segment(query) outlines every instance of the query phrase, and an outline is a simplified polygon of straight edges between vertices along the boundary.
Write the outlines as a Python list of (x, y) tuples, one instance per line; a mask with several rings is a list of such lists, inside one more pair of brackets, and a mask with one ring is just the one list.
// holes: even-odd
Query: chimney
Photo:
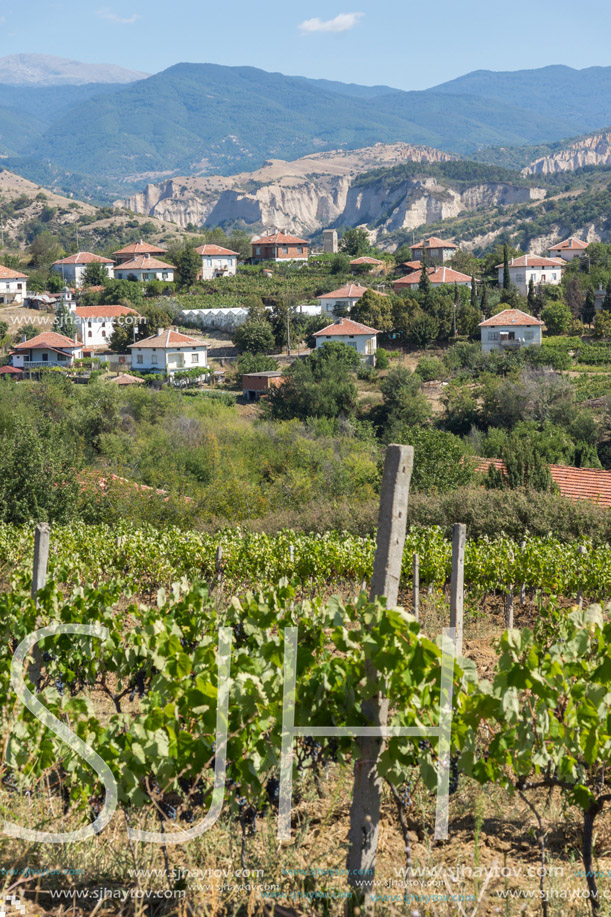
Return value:
[(27, 336), (24, 334), (22, 334), (21, 338), (21, 342), (24, 343), (27, 341)]
[(335, 321), (335, 324), (341, 325), (342, 321), (343, 321), (342, 317), (337, 317)]
[(78, 344), (78, 334), (75, 332), (73, 340), (75, 346), (79, 345)]

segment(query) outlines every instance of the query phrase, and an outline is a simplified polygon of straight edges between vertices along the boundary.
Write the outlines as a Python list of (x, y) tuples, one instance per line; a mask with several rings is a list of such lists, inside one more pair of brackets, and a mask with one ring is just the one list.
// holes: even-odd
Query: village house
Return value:
[[(338, 289), (321, 295), (317, 297), (321, 304), (321, 312), (330, 314), (349, 313), (353, 307), (368, 290), (369, 288), (357, 283), (352, 284), (348, 284)], [(378, 296), (386, 294), (376, 292)]]
[(576, 237), (569, 237), (569, 238), (549, 248), (549, 256), (552, 258), (560, 258), (568, 262), (572, 261), (576, 257), (582, 257), (589, 245)]
[(202, 267), (201, 276), (202, 280), (208, 280), (223, 276), (235, 276), (237, 272), (238, 253), (214, 244), (207, 243), (197, 248), (196, 251), (202, 258)]
[[(471, 287), (471, 277), (448, 267), (443, 266), (435, 268), (428, 267), (427, 270), (431, 287), (438, 287), (446, 285), (453, 285)], [(397, 295), (406, 290), (414, 290), (418, 288), (422, 274), (422, 269), (415, 270), (403, 277), (393, 282), (393, 290)]]
[(71, 367), (75, 360), (81, 359), (83, 355), (83, 346), (76, 334), (73, 339), (55, 332), (44, 332), (28, 340), (25, 340), (14, 346), (11, 352), (11, 365), (19, 369), (38, 369), (55, 366), (64, 367)]
[(455, 254), (457, 247), (454, 243), (443, 240), (437, 237), (429, 237), (421, 242), (411, 246), (412, 256), (413, 259), (422, 261), (426, 251), (426, 259), (428, 264), (435, 263), (442, 263), (450, 259)]
[(132, 356), (132, 369), (147, 372), (157, 372), (171, 374), (178, 371), (207, 366), (207, 344), (185, 335), (171, 328), (159, 330), (155, 335), (128, 345)]
[(252, 254), (252, 261), (285, 261), (290, 260), (307, 261), (309, 256), (309, 246), (307, 241), (295, 236), (280, 232), (256, 239), (251, 242)]
[(121, 305), (88, 306), (84, 307), (74, 305), (71, 309), (79, 334), (84, 343), (90, 346), (97, 346), (108, 347), (116, 324), (125, 324), (133, 331), (141, 317), (135, 310)]
[(132, 260), (139, 255), (149, 255), (154, 258), (163, 259), (163, 256), (167, 254), (167, 250), (159, 245), (146, 243), (141, 240), (130, 244), (119, 250), (112, 252), (118, 265)]
[(173, 282), (175, 269), (174, 266), (161, 261), (147, 253), (143, 255), (136, 255), (133, 259), (123, 262), (115, 267), (115, 279), (145, 282), (154, 281), (160, 281)]
[(378, 331), (370, 327), (347, 318), (338, 318), (334, 323), (314, 333), (317, 349), (331, 342), (340, 342), (354, 348), (368, 362), (375, 364), (375, 355), (377, 348), (377, 337)]
[[(531, 278), (535, 288), (541, 285), (559, 285), (562, 278), (562, 270), (566, 262), (559, 258), (546, 258), (528, 254), (509, 260), (509, 271), (510, 283), (518, 289), (519, 293), (525, 297), (528, 293)], [(496, 265), (498, 272), (498, 280), (500, 287), (503, 282), (504, 264)]]
[(243, 397), (250, 401), (256, 401), (263, 395), (267, 394), (272, 388), (278, 386), (282, 380), (282, 372), (278, 370), (276, 371), (265, 371), (246, 374), (242, 375), (242, 383)]
[(544, 323), (538, 319), (518, 309), (507, 309), (478, 324), (481, 330), (481, 343), (483, 352), (517, 350), (524, 346), (536, 346), (542, 344), (542, 328)]
[(82, 287), (86, 267), (93, 263), (101, 264), (104, 268), (109, 277), (113, 277), (114, 262), (110, 259), (104, 257), (90, 252), (79, 252), (75, 254), (59, 260), (52, 264), (51, 269), (55, 272), (61, 275), (66, 284), (70, 284), (76, 287)]
[(421, 261), (405, 261), (407, 262), (402, 262), (399, 266), (405, 274), (409, 274), (415, 271), (420, 271), (423, 265)]
[(350, 261), (351, 270), (353, 274), (369, 268), (368, 273), (374, 275), (378, 275), (384, 272), (386, 263), (383, 260), (374, 258), (369, 256), (361, 256)]
[(0, 265), (0, 304), (10, 304), (12, 303), (21, 304), (25, 301), (27, 294), (26, 283), (27, 285), (27, 275), (19, 271)]

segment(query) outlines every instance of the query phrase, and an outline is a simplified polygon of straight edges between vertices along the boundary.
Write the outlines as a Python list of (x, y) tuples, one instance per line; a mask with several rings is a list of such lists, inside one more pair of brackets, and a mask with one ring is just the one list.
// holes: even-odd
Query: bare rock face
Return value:
[(522, 170), (524, 174), (550, 174), (560, 172), (571, 171), (588, 166), (607, 165), (611, 164), (611, 131), (604, 131), (586, 137), (567, 148), (549, 156), (539, 158)]
[(389, 186), (383, 181), (368, 180), (366, 184), (359, 184), (359, 175), (375, 168), (399, 165), (407, 161), (428, 162), (446, 161), (452, 157), (440, 151), (403, 144), (379, 144), (374, 147), (350, 152), (338, 151), (314, 155), (289, 163), (277, 160), (269, 160), (258, 171), (229, 177), (217, 176), (175, 178), (147, 186), (145, 190), (116, 205), (180, 225), (220, 225), (239, 220), (248, 225), (309, 235), (335, 223), (352, 226), (376, 223), (376, 236), (399, 229), (411, 229), (424, 224), (455, 217), (462, 212), (541, 199), (546, 191), (520, 187), (500, 182), (478, 184), (458, 192), (434, 178), (412, 178)]

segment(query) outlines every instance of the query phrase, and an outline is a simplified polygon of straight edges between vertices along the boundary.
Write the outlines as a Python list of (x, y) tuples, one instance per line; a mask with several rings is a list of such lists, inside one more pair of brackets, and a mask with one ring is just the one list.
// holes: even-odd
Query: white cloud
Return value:
[(141, 17), (137, 14), (133, 14), (127, 18), (123, 18), (116, 14), (110, 8), (104, 8), (97, 11), (97, 15), (101, 18), (106, 19), (117, 24), (133, 24)]
[(299, 26), (301, 33), (330, 32), (338, 33), (346, 31), (355, 27), (360, 19), (365, 14), (358, 12), (353, 13), (343, 13), (338, 15), (333, 19), (324, 21), (319, 18), (313, 18), (302, 22)]

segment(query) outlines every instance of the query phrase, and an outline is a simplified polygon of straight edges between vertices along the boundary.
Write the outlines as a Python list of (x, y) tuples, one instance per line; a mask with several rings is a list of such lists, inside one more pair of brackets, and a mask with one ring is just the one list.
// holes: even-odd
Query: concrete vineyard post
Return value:
[(466, 524), (456, 523), (453, 527), (452, 552), (451, 588), (450, 603), (450, 627), (455, 629), (456, 656), (462, 655), (464, 610), (464, 563), (466, 536)]
[[(38, 606), (37, 592), (46, 586), (50, 538), (50, 525), (46, 523), (39, 523), (35, 528), (33, 571), (31, 593), (32, 597)], [(37, 691), (40, 685), (42, 664), (42, 656), (38, 643), (32, 650), (32, 663), (29, 668), (29, 676)]]
[(413, 559), (413, 613), (417, 620), (419, 620), (419, 596), (420, 592), (419, 569), (419, 555), (414, 552)]
[[(350, 815), (349, 848), (347, 859), (348, 881), (354, 890), (352, 901), (346, 906), (347, 913), (352, 914), (355, 906), (361, 904), (368, 910), (372, 909), (372, 893), (375, 874), (383, 780), (378, 773), (378, 764), (386, 742), (380, 737), (360, 737), (357, 742), (359, 748), (354, 767), (354, 782)], [(393, 444), (387, 447), (381, 488), (376, 551), (370, 589), (370, 601), (385, 595), (388, 607), (397, 606), (406, 530), (409, 489), (413, 466), (413, 447)], [(365, 670), (368, 683), (377, 684), (377, 691), (371, 698), (363, 702), (362, 711), (367, 722), (373, 726), (386, 726), (388, 721), (388, 700), (378, 674), (371, 662), (366, 660)]]

